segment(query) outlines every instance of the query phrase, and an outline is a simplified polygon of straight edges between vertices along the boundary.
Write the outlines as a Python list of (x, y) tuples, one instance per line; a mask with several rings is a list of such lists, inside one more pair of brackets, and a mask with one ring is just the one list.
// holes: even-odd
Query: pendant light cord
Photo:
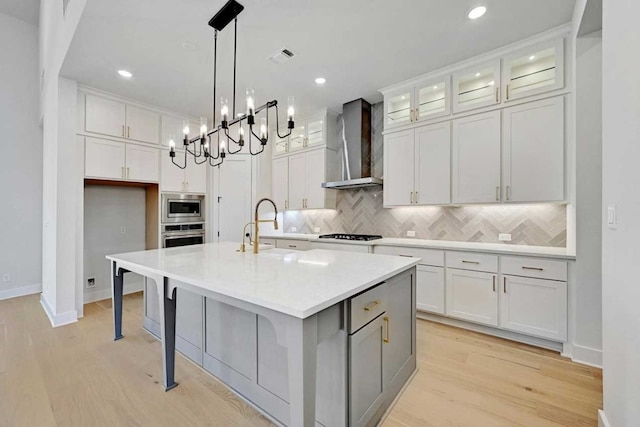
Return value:
[(237, 54), (237, 16), (234, 20), (234, 58), (233, 81), (233, 118), (237, 117), (236, 116), (236, 74)]
[(217, 82), (216, 84), (217, 74), (217, 37), (219, 31), (215, 30), (214, 35), (214, 41), (213, 64), (214, 71), (213, 76), (213, 92), (212, 115), (213, 120), (212, 124), (212, 130), (216, 125), (216, 90)]

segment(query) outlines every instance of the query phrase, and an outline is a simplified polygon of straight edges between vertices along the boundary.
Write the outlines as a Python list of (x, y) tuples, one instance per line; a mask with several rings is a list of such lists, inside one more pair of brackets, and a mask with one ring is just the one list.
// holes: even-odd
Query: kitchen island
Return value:
[[(238, 243), (218, 243), (138, 252), (107, 256), (112, 264), (115, 339), (121, 338), (123, 276), (129, 272), (140, 274), (147, 279), (145, 300), (157, 300), (158, 337), (163, 341), (164, 389), (169, 390), (177, 385), (174, 379), (176, 340), (195, 341), (200, 334), (200, 360), (187, 350), (182, 352), (201, 365), (278, 423), (293, 426), (362, 426), (376, 424), (416, 369), (415, 338), (415, 259), (390, 256), (319, 250), (300, 252), (272, 249), (257, 254), (237, 252)], [(180, 334), (180, 318), (185, 320)], [(184, 296), (187, 305), (179, 305)]]

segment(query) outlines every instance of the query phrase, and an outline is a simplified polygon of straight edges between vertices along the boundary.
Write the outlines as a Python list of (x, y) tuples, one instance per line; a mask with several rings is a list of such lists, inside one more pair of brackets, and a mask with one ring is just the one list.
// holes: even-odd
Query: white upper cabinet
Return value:
[(452, 163), (452, 203), (487, 203), (500, 201), (501, 172), (500, 163), (501, 143), (500, 110), (490, 112), (453, 120)]
[(415, 190), (414, 203), (418, 205), (440, 205), (450, 203), (451, 199), (450, 193), (451, 157), (451, 125), (449, 121), (415, 129)]
[[(336, 115), (325, 109), (304, 118), (295, 120), (296, 125), (288, 139), (288, 148), (283, 150), (285, 146), (277, 136), (273, 139), (281, 145), (276, 147), (273, 152), (274, 156), (288, 152), (293, 152), (308, 149), (324, 147), (335, 149), (337, 132), (336, 123)], [(281, 132), (288, 132), (287, 128), (282, 128)]]
[(505, 93), (505, 102), (544, 92), (560, 89), (564, 87), (564, 39), (559, 39), (555, 41), (537, 45), (514, 53), (503, 58), (503, 86)]
[(126, 137), (126, 131), (125, 127), (126, 117), (126, 107), (124, 103), (107, 98), (87, 94), (85, 106), (85, 131), (89, 132), (118, 137)]
[(208, 164), (198, 165), (192, 163), (187, 166), (185, 170), (185, 181), (186, 187), (185, 192), (191, 193), (206, 194), (207, 190), (207, 171), (209, 168)]
[(410, 85), (393, 90), (384, 94), (385, 116), (385, 128), (391, 128), (417, 122), (431, 119), (450, 114), (451, 110), (450, 93), (450, 76), (442, 76), (444, 77), (426, 79)]
[(540, 202), (563, 201), (565, 197), (564, 191), (565, 163), (564, 154), (565, 150), (564, 137), (565, 130), (564, 121), (564, 96), (552, 98), (511, 107), (503, 110), (503, 202)]
[(289, 161), (288, 157), (281, 157), (283, 158), (274, 159), (272, 163), (272, 198), (281, 211), (289, 209), (288, 197), (288, 191)]
[(408, 130), (385, 135), (384, 139), (384, 176), (383, 197), (385, 206), (405, 206), (413, 204), (414, 198), (414, 156), (415, 152), (414, 145), (414, 130)]
[(305, 146), (306, 133), (305, 132), (306, 127), (304, 121), (295, 127), (292, 131), (289, 137), (289, 151), (296, 151), (304, 148)]
[(128, 105), (126, 107), (126, 137), (129, 139), (156, 144), (160, 143), (160, 114), (150, 110)]
[(289, 137), (281, 138), (279, 137), (274, 128), (271, 132), (272, 138), (274, 138), (273, 149), (273, 155), (274, 157), (278, 156), (283, 155), (289, 152)]
[(289, 180), (288, 184), (289, 202), (289, 209), (299, 210), (304, 208), (304, 200), (306, 197), (306, 157), (305, 153), (300, 153), (289, 157)]
[(306, 136), (306, 147), (317, 147), (322, 146), (326, 144), (326, 127), (325, 120), (327, 119), (325, 114), (323, 113), (321, 114), (317, 114), (307, 119)]
[(132, 181), (140, 181), (159, 182), (159, 149), (136, 145), (126, 144), (126, 174), (125, 178)]
[[(185, 191), (185, 171), (174, 164), (173, 163), (167, 151), (161, 151), (161, 170), (160, 191), (165, 192), (179, 193)], [(184, 152), (176, 151), (176, 162), (180, 164), (184, 158)]]
[[(327, 190), (323, 189), (321, 185), (325, 180), (325, 150), (314, 150), (306, 153), (306, 169), (305, 173), (306, 193), (305, 208), (312, 209), (320, 209), (325, 207), (325, 193)], [(328, 190), (332, 192), (336, 190)]]
[(119, 180), (125, 179), (125, 144), (119, 142), (89, 137), (85, 137), (85, 176), (92, 178), (112, 179)]
[(174, 140), (177, 148), (183, 147), (183, 122), (184, 118), (176, 116), (163, 114), (161, 118), (161, 144), (164, 146), (169, 147), (170, 136), (173, 135), (175, 139)]
[(494, 61), (482, 64), (457, 72), (453, 74), (453, 109), (454, 113), (475, 109), (500, 103), (500, 60), (494, 60)]

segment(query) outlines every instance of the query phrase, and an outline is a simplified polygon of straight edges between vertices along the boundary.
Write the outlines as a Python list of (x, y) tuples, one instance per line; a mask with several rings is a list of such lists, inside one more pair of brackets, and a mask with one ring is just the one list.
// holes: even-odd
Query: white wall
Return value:
[[(145, 250), (146, 192), (145, 188), (108, 186), (87, 186), (84, 190), (84, 276), (83, 284), (85, 286), (84, 299), (85, 303), (111, 297), (111, 279), (110, 264), (104, 257), (109, 254), (130, 252)], [(125, 279), (126, 293), (143, 290), (143, 277), (134, 274), (126, 274)], [(96, 286), (92, 288), (86, 288), (87, 279), (91, 277), (96, 278)]]
[(637, 273), (640, 256), (639, 244), (640, 240), (640, 84), (638, 80), (640, 65), (640, 27), (636, 19), (640, 14), (640, 2), (636, 0), (604, 0), (603, 8), (603, 210), (609, 205), (617, 205), (617, 230), (610, 230), (605, 223), (602, 230), (603, 238), (602, 268), (603, 272), (603, 337), (604, 413), (611, 427), (631, 427), (640, 424), (640, 285)]
[(576, 52), (576, 179), (577, 259), (575, 265), (575, 333), (573, 341), (573, 359), (595, 365), (601, 366), (602, 360), (601, 290), (602, 284), (601, 257), (602, 236), (599, 232), (602, 219), (601, 207), (602, 201), (602, 33), (598, 32), (577, 39)]
[[(42, 134), (39, 125), (38, 31), (36, 27), (10, 16), (0, 14), (0, 48), (3, 58), (0, 64), (0, 133), (2, 137), (1, 150), (2, 162), (0, 168), (0, 192), (2, 199), (0, 213), (2, 232), (0, 239), (0, 299), (41, 291), (41, 282), (42, 155)], [(10, 276), (8, 281), (3, 280), (5, 274)]]

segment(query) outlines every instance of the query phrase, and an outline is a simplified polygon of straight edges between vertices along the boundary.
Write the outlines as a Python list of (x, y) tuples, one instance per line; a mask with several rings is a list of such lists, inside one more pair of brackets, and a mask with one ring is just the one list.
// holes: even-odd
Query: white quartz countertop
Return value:
[(238, 244), (225, 242), (134, 252), (107, 256), (108, 260), (116, 261), (118, 265), (138, 273), (159, 275), (198, 287), (205, 291), (217, 293), (300, 318), (306, 318), (373, 286), (417, 264), (417, 259), (380, 255), (325, 250), (293, 251), (278, 249), (267, 249), (258, 254), (237, 252)]
[[(365, 242), (357, 242), (345, 240), (325, 239), (320, 240), (334, 243), (355, 244), (373, 246), (384, 246), (413, 247), (429, 249), (435, 249), (459, 251), (486, 252), (507, 255), (515, 255), (528, 256), (574, 260), (576, 256), (565, 248), (521, 245), (494, 243), (464, 242), (439, 240), (433, 240), (402, 238), (384, 238)], [(261, 235), (261, 237), (275, 239), (290, 239), (314, 241), (318, 241), (318, 235), (312, 234), (297, 234), (281, 233), (283, 234)]]

